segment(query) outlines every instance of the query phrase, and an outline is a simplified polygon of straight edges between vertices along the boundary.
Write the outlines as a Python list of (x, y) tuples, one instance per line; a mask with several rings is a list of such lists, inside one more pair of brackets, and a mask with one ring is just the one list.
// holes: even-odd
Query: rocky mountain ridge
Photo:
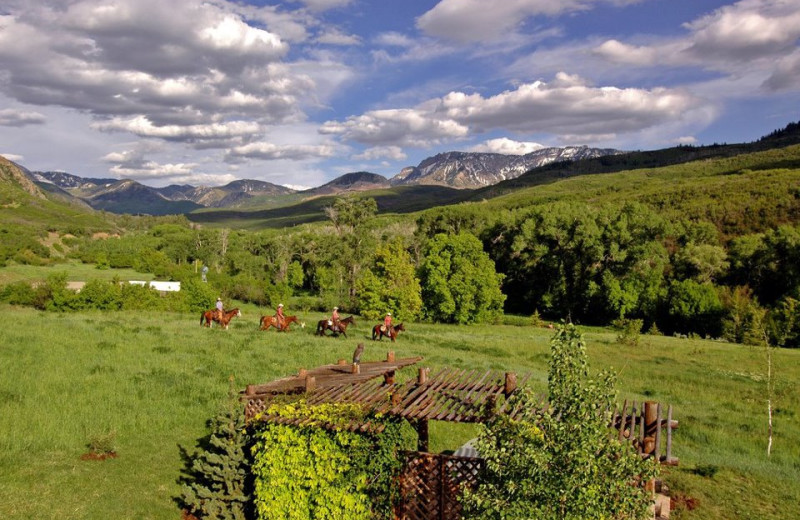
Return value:
[(557, 162), (580, 160), (624, 153), (618, 150), (592, 148), (585, 146), (569, 146), (564, 148), (553, 147), (545, 148), (523, 155), (508, 155), (496, 153), (466, 152), (446, 152), (423, 160), (418, 166), (405, 168), (398, 174), (390, 179), (391, 185), (437, 185), (471, 189), (480, 188), (518, 177), (534, 168)]

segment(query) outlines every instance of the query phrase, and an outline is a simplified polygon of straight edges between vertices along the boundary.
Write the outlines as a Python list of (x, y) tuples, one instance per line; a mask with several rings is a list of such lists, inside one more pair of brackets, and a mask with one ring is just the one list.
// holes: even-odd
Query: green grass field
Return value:
[(155, 277), (149, 273), (140, 273), (132, 269), (97, 269), (94, 264), (86, 264), (75, 260), (67, 262), (44, 266), (35, 266), (10, 262), (7, 266), (0, 268), (0, 286), (21, 281), (45, 281), (49, 275), (66, 272), (68, 281), (111, 280), (118, 276), (122, 281), (133, 280), (151, 281)]
[[(310, 326), (284, 334), (257, 331), (259, 309), (246, 306), (228, 331), (200, 328), (198, 315), (145, 313), (139, 314), (90, 312), (64, 315), (0, 305), (6, 325), (0, 331), (0, 519), (74, 519), (177, 519), (181, 515), (172, 498), (178, 493), (177, 479), (182, 466), (178, 445), (190, 447), (206, 433), (205, 423), (222, 405), (232, 374), (239, 389), (350, 356), (357, 342), (365, 341), (372, 323), (360, 321), (347, 338), (316, 338), (310, 325), (323, 317), (316, 312), (301, 316)], [(674, 451), (681, 464), (663, 474), (674, 495), (694, 499), (696, 509), (673, 511), (673, 519), (775, 519), (800, 517), (800, 351), (774, 350), (774, 442), (772, 458), (767, 458), (766, 360), (763, 349), (712, 341), (643, 336), (638, 347), (617, 345), (614, 332), (599, 329), (585, 329), (593, 370), (612, 367), (618, 371), (620, 398), (646, 398), (672, 404), (680, 426), (674, 438)], [(400, 357), (423, 355), (422, 366), (497, 369), (532, 373), (532, 384), (538, 391), (546, 388), (548, 350), (552, 330), (508, 325), (463, 327), (411, 323), (395, 344), (368, 341), (363, 360), (383, 359), (390, 348)], [(474, 435), (475, 427), (434, 424), (431, 429), (433, 451), (454, 449)], [(115, 431), (118, 458), (101, 461), (81, 461), (90, 437)], [(408, 367), (403, 376), (412, 377), (416, 369)]]

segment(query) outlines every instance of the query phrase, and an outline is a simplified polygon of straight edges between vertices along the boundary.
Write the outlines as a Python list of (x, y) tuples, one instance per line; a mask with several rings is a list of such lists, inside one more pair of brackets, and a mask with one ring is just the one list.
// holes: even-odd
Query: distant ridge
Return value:
[(239, 204), (252, 198), (263, 195), (279, 195), (293, 193), (294, 190), (263, 181), (251, 180), (238, 180), (221, 187), (196, 187), (189, 185), (172, 185), (162, 188), (154, 188), (129, 179), (85, 178), (63, 172), (29, 172), (29, 177), (36, 180), (39, 186), (51, 192), (60, 191), (62, 195), (71, 196), (94, 208), (115, 213), (125, 213), (158, 215), (187, 213), (203, 207), (235, 207)]
[(462, 152), (446, 152), (423, 160), (418, 166), (405, 168), (390, 180), (392, 185), (434, 185), (473, 189), (485, 187), (507, 180), (516, 178), (533, 168), (556, 162), (571, 161), (624, 153), (618, 150), (591, 148), (584, 146), (571, 146), (561, 148), (555, 147), (545, 148), (523, 155), (508, 155), (496, 153)]
[(360, 191), (364, 191), (391, 187), (389, 180), (382, 176), (374, 173), (359, 171), (345, 174), (321, 186), (302, 192), (304, 194), (317, 196), (322, 195), (332, 195), (345, 192)]
[(784, 128), (773, 132), (753, 142), (732, 144), (716, 144), (700, 146), (681, 145), (674, 147), (649, 151), (634, 151), (572, 161), (555, 162), (532, 169), (519, 177), (477, 190), (471, 196), (472, 201), (489, 198), (522, 188), (539, 185), (570, 177), (603, 173), (612, 173), (627, 170), (664, 167), (698, 160), (722, 158), (800, 144), (800, 123), (790, 123)]

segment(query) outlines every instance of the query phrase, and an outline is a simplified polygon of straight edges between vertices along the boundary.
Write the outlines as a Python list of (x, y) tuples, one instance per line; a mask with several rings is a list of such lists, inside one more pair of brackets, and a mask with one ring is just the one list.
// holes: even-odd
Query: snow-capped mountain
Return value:
[(423, 160), (418, 166), (405, 168), (390, 180), (392, 185), (424, 184), (449, 186), (459, 188), (478, 188), (495, 184), (502, 181), (518, 177), (533, 168), (560, 161), (570, 161), (623, 153), (619, 150), (590, 148), (586, 146), (560, 147), (545, 148), (523, 155), (507, 155), (495, 153), (461, 152), (446, 152)]

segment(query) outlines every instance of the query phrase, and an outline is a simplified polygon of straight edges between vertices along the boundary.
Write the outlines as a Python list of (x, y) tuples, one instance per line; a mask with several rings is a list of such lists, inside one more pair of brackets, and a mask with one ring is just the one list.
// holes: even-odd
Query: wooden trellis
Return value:
[[(431, 374), (428, 368), (419, 369), (417, 377), (402, 383), (395, 382), (395, 371), (421, 361), (420, 357), (395, 360), (394, 352), (389, 352), (386, 360), (351, 364), (344, 361), (310, 370), (301, 369), (298, 374), (260, 385), (248, 385), (242, 396), (247, 421), (262, 420), (299, 426), (311, 424), (310, 420), (268, 415), (268, 406), (273, 400), (301, 394), (308, 404), (344, 403), (358, 404), (368, 411), (405, 418), (417, 429), (419, 451), (405, 453), (406, 466), (398, 482), (403, 499), (396, 512), (398, 520), (447, 520), (460, 518), (460, 506), (457, 500), (461, 488), (473, 484), (484, 464), (483, 459), (428, 454), (428, 422), (432, 420), (456, 422), (483, 422), (492, 414), (501, 412), (516, 417), (522, 410), (508, 408), (509, 398), (518, 388), (517, 374), (490, 370), (485, 371), (445, 368)], [(663, 408), (661, 404), (648, 401), (641, 403), (625, 401), (621, 409), (614, 408), (609, 425), (620, 440), (632, 442), (642, 457), (654, 458), (663, 464), (677, 464), (678, 460), (672, 456), (672, 433), (678, 423), (672, 419), (672, 407)], [(383, 429), (382, 425), (354, 421), (345, 427), (349, 430), (379, 432)], [(545, 397), (541, 397), (535, 406), (539, 410), (548, 407)], [(525, 374), (519, 380), (519, 385), (524, 384), (531, 375)], [(328, 425), (312, 423), (320, 428)]]
[(461, 508), (458, 498), (463, 487), (475, 485), (479, 473), (486, 464), (482, 458), (460, 457), (418, 452), (404, 452), (405, 468), (399, 479), (399, 483), (402, 500), (396, 509), (395, 516), (399, 520), (454, 519), (460, 518)]

